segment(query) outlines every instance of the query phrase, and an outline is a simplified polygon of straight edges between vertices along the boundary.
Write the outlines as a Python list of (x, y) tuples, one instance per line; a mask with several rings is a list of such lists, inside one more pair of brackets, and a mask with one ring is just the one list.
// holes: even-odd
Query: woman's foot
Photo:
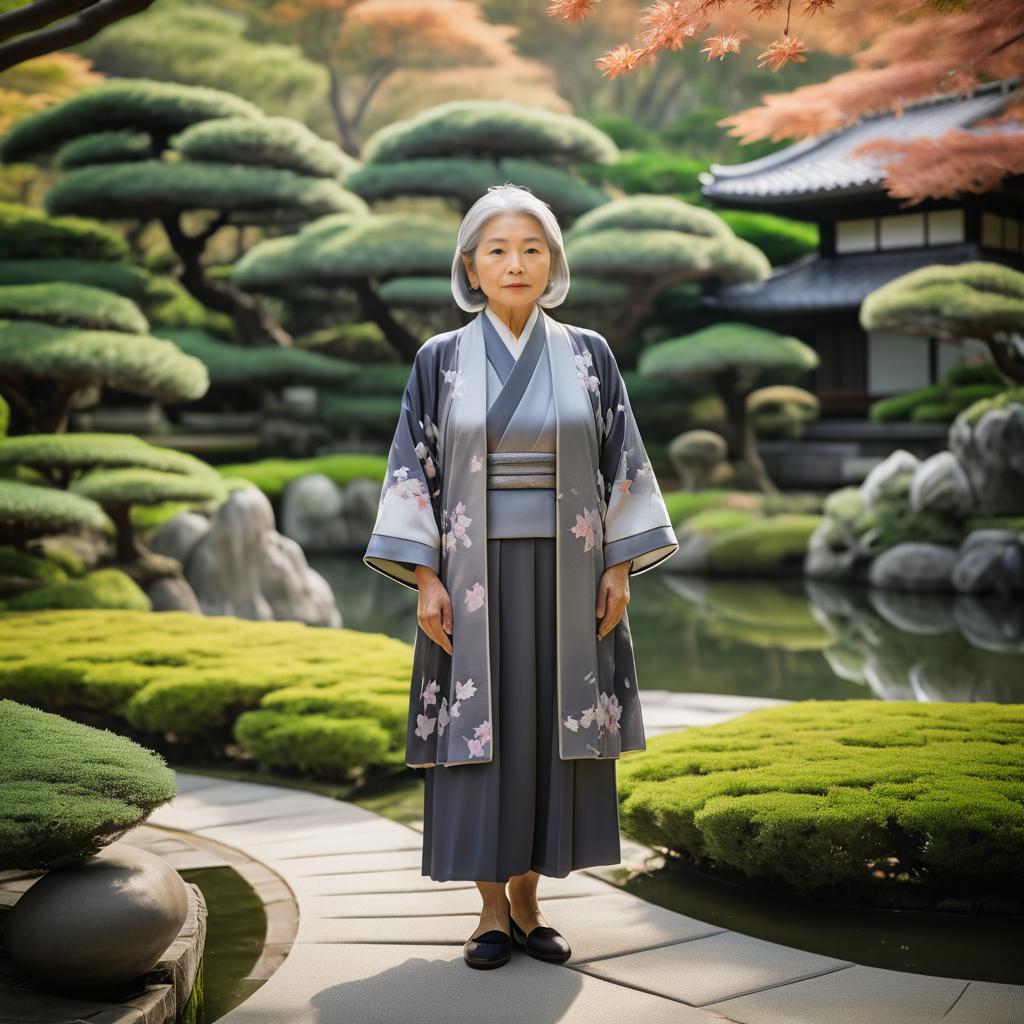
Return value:
[(510, 915), (526, 935), (536, 927), (549, 926), (541, 912), (535, 891), (530, 896), (520, 893), (510, 886), (509, 893), (509, 899)]
[(506, 896), (504, 903), (495, 908), (484, 907), (481, 912), (478, 926), (470, 938), (474, 939), (490, 930), (498, 930), (510, 936), (510, 905)]

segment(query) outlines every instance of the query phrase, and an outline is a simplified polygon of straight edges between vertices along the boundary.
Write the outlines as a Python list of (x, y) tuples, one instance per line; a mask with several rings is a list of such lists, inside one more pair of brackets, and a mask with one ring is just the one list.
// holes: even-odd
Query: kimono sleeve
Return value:
[(606, 567), (630, 560), (629, 575), (633, 576), (653, 568), (673, 555), (679, 544), (637, 425), (623, 379), (613, 352), (605, 339), (599, 335), (595, 354), (601, 371), (599, 391), (601, 404), (600, 447), (600, 468), (604, 489), (604, 563)]
[(431, 372), (432, 360), (424, 356), (425, 345), (417, 353), (403, 397), (401, 411), (390, 451), (375, 524), (362, 561), (371, 568), (412, 589), (418, 588), (415, 572), (416, 565), (428, 566), (439, 573), (441, 560), (440, 522), (441, 478), (437, 447), (438, 433), (436, 424), (438, 382), (435, 374)]

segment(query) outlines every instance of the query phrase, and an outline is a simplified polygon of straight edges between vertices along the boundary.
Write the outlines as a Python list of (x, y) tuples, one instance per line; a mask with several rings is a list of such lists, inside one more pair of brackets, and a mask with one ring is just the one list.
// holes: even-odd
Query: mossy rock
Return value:
[[(403, 765), (412, 645), (384, 635), (345, 629), (324, 629), (286, 621), (254, 621), (227, 616), (205, 617), (183, 612), (94, 611), (8, 612), (0, 615), (0, 696), (29, 703), (49, 710), (101, 714), (114, 728), (127, 726), (188, 752), (195, 748), (228, 756), (236, 744), (271, 767), (314, 771), (321, 776), (346, 778), (369, 767)], [(341, 736), (370, 722), (365, 743), (347, 738), (336, 754), (318, 740), (303, 754), (280, 737), (306, 729)], [(259, 726), (269, 713), (275, 716), (273, 728)], [(261, 712), (239, 729), (245, 713)], [(326, 726), (325, 721), (360, 725)]]
[(0, 611), (37, 611), (47, 609), (123, 609), (147, 612), (151, 610), (151, 602), (143, 590), (124, 572), (114, 567), (92, 571), (80, 579), (57, 579), (45, 585), (0, 602)]
[(970, 892), (988, 886), (1019, 888), (1024, 872), (1024, 706), (989, 703), (936, 703), (864, 700), (808, 701), (756, 710), (719, 724), (653, 737), (644, 751), (620, 762), (619, 785), (623, 831), (638, 841), (674, 850), (700, 864), (725, 866), (754, 881), (781, 884), (804, 896), (821, 887), (873, 887), (882, 871), (888, 883), (915, 889), (924, 883), (940, 891)]
[(342, 487), (360, 476), (382, 481), (387, 471), (387, 457), (382, 455), (354, 454), (335, 454), (301, 459), (272, 458), (248, 463), (225, 464), (217, 467), (220, 473), (226, 477), (242, 478), (258, 488), (271, 500), (279, 498), (287, 485), (293, 480), (309, 474), (324, 474)]
[(9, 700), (0, 700), (0, 859), (0, 869), (31, 869), (55, 867), (90, 856), (144, 821), (154, 809), (174, 798), (176, 787), (174, 775), (161, 757), (128, 739)]
[(810, 536), (823, 520), (817, 515), (781, 514), (738, 525), (712, 544), (707, 553), (707, 564), (711, 570), (726, 572), (756, 573), (802, 567)]

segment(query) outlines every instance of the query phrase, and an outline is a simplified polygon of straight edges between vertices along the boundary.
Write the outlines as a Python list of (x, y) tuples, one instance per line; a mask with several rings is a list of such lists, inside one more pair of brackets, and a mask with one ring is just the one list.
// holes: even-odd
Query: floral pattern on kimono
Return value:
[[(486, 581), (486, 391), (481, 314), (466, 327), (431, 338), (417, 353), (392, 447), (376, 523), (363, 561), (405, 586), (415, 587), (415, 565), (429, 565), (439, 574), (451, 597), (454, 618), (451, 657), (418, 628), (414, 653), (406, 761), (409, 767), (485, 763), (494, 759)], [(615, 358), (605, 339), (597, 332), (558, 323), (542, 310), (558, 426), (557, 465), (558, 697), (559, 751), (563, 760), (585, 757), (608, 758), (646, 747), (627, 612), (603, 640), (597, 640), (594, 611), (600, 574), (606, 566), (629, 561), (631, 576), (650, 569), (674, 554), (678, 544), (641, 439)]]

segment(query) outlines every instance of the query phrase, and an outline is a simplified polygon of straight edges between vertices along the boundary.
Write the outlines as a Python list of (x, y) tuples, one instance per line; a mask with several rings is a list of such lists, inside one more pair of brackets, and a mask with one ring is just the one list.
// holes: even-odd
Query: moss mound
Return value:
[(997, 887), (1020, 891), (1024, 866), (1024, 705), (806, 700), (789, 706), (760, 709), (726, 722), (652, 738), (645, 752), (621, 761), (619, 782), (623, 829), (639, 841), (669, 848), (704, 866), (724, 866), (754, 881), (785, 885), (800, 895), (837, 887), (845, 899), (870, 901), (870, 891), (882, 885), (933, 893), (967, 895)]
[(145, 820), (154, 809), (172, 799), (176, 790), (174, 775), (158, 755), (125, 738), (11, 701), (0, 700), (0, 865), (0, 869), (31, 869), (58, 866), (92, 855)]
[(182, 612), (151, 613), (135, 611), (61, 611), (0, 614), (0, 696), (56, 712), (99, 714), (115, 728), (130, 727), (155, 746), (169, 745), (186, 761), (191, 754), (254, 757), (268, 767), (300, 770), (345, 781), (371, 768), (403, 766), (412, 646), (381, 634), (311, 627), (297, 622), (253, 621), (226, 616), (204, 617)]

